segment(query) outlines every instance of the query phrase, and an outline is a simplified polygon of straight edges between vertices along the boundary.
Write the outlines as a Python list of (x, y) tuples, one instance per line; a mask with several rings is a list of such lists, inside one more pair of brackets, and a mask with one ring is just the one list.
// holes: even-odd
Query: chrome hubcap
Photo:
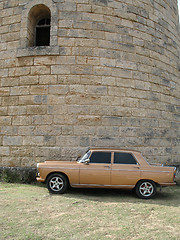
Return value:
[(147, 197), (152, 195), (154, 189), (152, 184), (149, 182), (144, 182), (140, 185), (139, 190), (140, 192), (142, 196), (143, 196)]
[(64, 183), (63, 185), (63, 181), (60, 177), (56, 176), (57, 177), (53, 177), (50, 181), (49, 184), (50, 188), (54, 191), (60, 191), (63, 187)]

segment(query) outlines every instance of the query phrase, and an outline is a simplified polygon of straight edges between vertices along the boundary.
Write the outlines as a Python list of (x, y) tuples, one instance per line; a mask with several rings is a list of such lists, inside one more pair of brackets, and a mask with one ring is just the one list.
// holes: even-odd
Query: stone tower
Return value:
[(134, 149), (140, 150), (150, 161), (168, 164), (180, 164), (179, 152), (180, 148), (178, 144), (180, 116), (179, 98), (180, 68), (179, 60), (180, 52), (177, 1), (173, 0), (29, 0), (1, 0), (0, 5), (0, 161), (0, 166), (17, 166), (24, 167), (36, 166), (36, 162), (52, 159), (73, 160), (90, 146), (112, 147)]

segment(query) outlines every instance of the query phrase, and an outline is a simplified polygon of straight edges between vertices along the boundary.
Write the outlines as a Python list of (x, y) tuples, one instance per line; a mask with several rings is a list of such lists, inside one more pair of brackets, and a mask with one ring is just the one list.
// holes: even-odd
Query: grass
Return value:
[(133, 240), (150, 239), (167, 240), (180, 239), (180, 233), (179, 229), (180, 223), (180, 186), (169, 188), (164, 188), (163, 191), (158, 193), (155, 199), (147, 200), (138, 199), (132, 192), (119, 190), (87, 189), (71, 189), (64, 195), (50, 195), (43, 184), (32, 185), (0, 183), (0, 240), (8, 239), (15, 240), (42, 240), (46, 239), (51, 240), (61, 239), (64, 240), (86, 240), (115, 239), (120, 240), (127, 239)]

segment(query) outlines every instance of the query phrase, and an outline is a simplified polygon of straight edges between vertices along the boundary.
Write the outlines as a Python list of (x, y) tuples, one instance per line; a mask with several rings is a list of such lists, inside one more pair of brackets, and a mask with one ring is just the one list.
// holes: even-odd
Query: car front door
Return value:
[(141, 167), (140, 166), (133, 155), (130, 153), (118, 152), (114, 152), (114, 160), (112, 165), (111, 180), (111, 185), (127, 186), (134, 186), (140, 178), (141, 171), (140, 169)]
[(80, 184), (85, 185), (97, 186), (100, 185), (110, 185), (111, 165), (111, 152), (109, 152), (95, 151), (94, 153), (93, 151), (89, 159), (89, 163), (87, 164), (81, 163), (80, 168)]

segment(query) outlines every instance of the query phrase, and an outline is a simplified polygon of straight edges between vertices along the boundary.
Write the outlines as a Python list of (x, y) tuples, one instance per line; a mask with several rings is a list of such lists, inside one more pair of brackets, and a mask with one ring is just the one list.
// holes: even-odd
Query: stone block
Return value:
[(32, 124), (35, 125), (51, 125), (53, 121), (53, 116), (49, 115), (39, 115), (39, 113), (36, 115), (32, 116)]
[(11, 148), (7, 147), (0, 146), (0, 156), (9, 156), (10, 154), (10, 149)]
[(8, 87), (3, 87), (5, 88), (0, 88), (0, 96), (9, 96), (10, 92), (10, 88)]
[(112, 96), (116, 96), (121, 97), (126, 96), (127, 89), (125, 88), (113, 87), (109, 86), (108, 89), (108, 95)]
[(58, 78), (58, 84), (64, 84), (62, 85), (67, 84), (76, 84), (80, 83), (80, 80), (81, 76), (75, 75), (68, 75), (70, 76), (66, 75), (59, 75)]
[(88, 94), (92, 94), (101, 95), (102, 96), (103, 95), (107, 95), (107, 87), (105, 86), (93, 86), (89, 85), (91, 86), (86, 86), (85, 92)]
[(115, 85), (116, 81), (115, 77), (109, 77), (103, 76), (102, 79), (102, 85), (113, 86)]
[(42, 137), (44, 138), (43, 145), (48, 146), (55, 146), (56, 144), (56, 137), (54, 136), (47, 136), (49, 135)]
[(4, 87), (10, 87), (17, 86), (19, 83), (19, 78), (18, 77), (12, 78), (8, 78), (10, 77), (6, 78), (1, 78), (1, 86)]
[(27, 108), (27, 114), (34, 115), (42, 114), (46, 114), (47, 110), (46, 106), (42, 105), (38, 106), (40, 105), (28, 105)]
[(28, 95), (30, 91), (30, 87), (28, 86), (14, 86), (16, 87), (12, 87), (10, 90), (10, 95), (13, 96)]
[(30, 69), (30, 67), (17, 67), (13, 68), (10, 68), (9, 71), (9, 76), (12, 77), (25, 76), (30, 74), (31, 67)]
[(5, 116), (6, 116), (8, 112), (8, 108), (6, 107), (0, 107), (0, 115)]
[(19, 81), (20, 85), (34, 85), (38, 84), (39, 80), (39, 76), (21, 76)]
[(101, 96), (101, 102), (102, 106), (119, 106), (121, 103), (121, 98), (116, 96)]
[(35, 65), (40, 66), (43, 67), (41, 66), (51, 65), (55, 64), (56, 60), (56, 57), (54, 56), (43, 56), (41, 57), (35, 57), (34, 60), (34, 65), (37, 66)]
[(23, 136), (23, 144), (21, 145), (34, 146), (42, 146), (44, 145), (44, 141), (42, 140), (44, 140), (43, 136)]
[(119, 135), (119, 128), (117, 127), (108, 126), (108, 127), (106, 126), (102, 126), (104, 127), (98, 127), (97, 132), (97, 136), (102, 137), (114, 137)]
[(65, 103), (65, 96), (60, 96), (62, 95), (58, 96), (60, 95), (48, 95), (47, 98), (47, 104), (50, 105), (64, 105)]
[(62, 75), (66, 74), (70, 74), (70, 66), (66, 65), (52, 65), (51, 68), (51, 74)]
[(27, 116), (23, 115), (24, 116), (13, 116), (12, 121), (12, 125), (18, 126), (25, 125), (30, 125), (31, 123), (31, 116)]
[(12, 146), (11, 148), (11, 152), (14, 157), (33, 157), (34, 152), (34, 148), (30, 146)]
[(18, 135), (18, 127), (16, 126), (2, 126), (0, 129), (0, 134), (4, 136), (13, 135), (11, 136), (15, 135)]
[(94, 116), (82, 115), (78, 115), (77, 118), (77, 124), (79, 125), (83, 125), (94, 126), (101, 125), (102, 120), (100, 116)]
[(4, 136), (3, 139), (3, 144), (4, 146), (8, 145), (9, 146), (14, 146), (12, 145), (17, 146), (15, 145), (19, 146), (22, 145), (23, 141), (22, 137), (20, 136)]
[(66, 99), (66, 103), (68, 104), (72, 104), (89, 105), (100, 104), (101, 102), (101, 97), (99, 96), (94, 96), (82, 94), (79, 95), (75, 94), (76, 95), (67, 96)]
[(92, 67), (90, 66), (82, 65), (84, 66), (80, 65), (78, 66), (71, 66), (71, 72), (74, 76), (74, 74), (83, 75), (81, 74), (85, 75), (89, 75), (93, 73)]
[[(74, 130), (73, 132), (73, 126), (65, 125), (63, 126), (62, 127), (62, 135), (73, 135)], [(56, 134), (59, 135), (61, 134)]]
[(33, 64), (33, 58), (29, 57), (25, 57), (27, 58), (18, 58), (17, 61), (17, 66), (21, 67), (32, 66)]
[(90, 145), (90, 139), (87, 135), (87, 138), (86, 136), (82, 136), (81, 138), (80, 136), (80, 144), (79, 142), (80, 146), (81, 147), (89, 147)]
[(69, 146), (70, 147), (78, 147), (79, 145), (79, 137), (77, 136), (59, 136), (57, 137), (56, 138), (56, 142), (57, 146), (65, 147)]
[(119, 132), (120, 130), (120, 136), (129, 137), (137, 137), (138, 138), (140, 134), (139, 134), (141, 130), (139, 129), (141, 128), (131, 127), (120, 127)]
[(92, 5), (86, 4), (77, 4), (77, 11), (80, 12), (91, 12), (92, 10)]
[(39, 95), (34, 95), (36, 96), (32, 95), (27, 95), (29, 96), (20, 96), (19, 99), (19, 104), (22, 105), (32, 105), (36, 104), (34, 105), (41, 104), (46, 104), (47, 102), (47, 96), (41, 95), (43, 96)]
[(25, 136), (29, 136), (34, 135), (34, 131), (35, 127), (33, 126), (19, 126), (18, 129), (18, 135)]
[(78, 126), (74, 126), (74, 135), (80, 136), (91, 135), (93, 136), (96, 135), (96, 127), (83, 125), (76, 125)]
[(51, 85), (49, 88), (49, 92), (50, 94), (63, 95), (67, 94), (69, 90), (69, 86), (65, 85)]
[[(121, 143), (120, 145), (119, 139), (114, 137), (93, 137), (91, 140), (91, 146), (94, 147), (108, 147), (106, 146), (113, 147), (119, 147), (123, 145)], [(123, 146), (125, 145), (124, 143)], [(122, 142), (122, 139), (121, 140)]]
[(84, 84), (87, 85), (85, 84), (90, 85), (101, 85), (102, 81), (102, 77), (100, 76), (88, 75), (90, 76), (86, 75), (81, 75), (81, 84)]
[(8, 109), (8, 115), (13, 115), (11, 116), (20, 115), (25, 115), (27, 112), (26, 106), (9, 106)]
[(77, 120), (76, 121), (76, 116), (72, 115), (68, 114), (70, 115), (65, 114), (67, 115), (62, 114), (64, 115), (55, 115), (53, 121), (54, 124), (60, 124), (64, 125), (67, 124), (65, 125), (69, 124), (67, 125), (75, 124)]
[(82, 105), (72, 105), (68, 106), (68, 112), (69, 114), (80, 115), (78, 114), (84, 115), (90, 112), (90, 110), (91, 106), (88, 106), (84, 105), (86, 106)]
[(50, 74), (51, 73), (51, 69), (50, 66), (32, 66), (31, 69), (31, 74), (34, 75), (43, 75)]
[(42, 85), (48, 85), (53, 84), (51, 85), (56, 84), (57, 84), (57, 75), (42, 75), (44, 76), (39, 76), (39, 84)]
[(55, 115), (68, 114), (68, 106), (66, 105), (60, 105), (62, 106), (57, 105), (51, 106), (53, 105), (48, 105), (47, 108), (47, 114), (53, 115), (57, 114)]
[(44, 85), (45, 86), (41, 85), (33, 85), (35, 86), (31, 86), (30, 89), (30, 94), (35, 95), (47, 95), (48, 93), (48, 86)]

